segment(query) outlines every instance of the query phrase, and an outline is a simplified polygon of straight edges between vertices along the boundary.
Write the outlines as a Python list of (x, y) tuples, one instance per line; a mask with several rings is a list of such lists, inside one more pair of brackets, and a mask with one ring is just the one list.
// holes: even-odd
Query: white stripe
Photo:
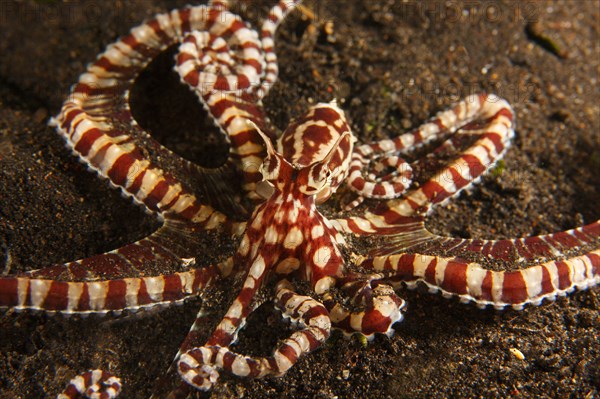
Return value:
[(104, 88), (113, 87), (119, 84), (119, 80), (117, 79), (109, 78), (103, 79), (92, 73), (86, 72), (79, 77), (79, 82), (90, 85), (95, 88)]
[[(257, 279), (261, 277), (264, 273), (266, 265), (263, 257), (259, 255), (253, 263), (251, 267), (249, 272), (249, 276), (254, 277), (252, 278)], [(250, 280), (252, 279), (248, 279), (246, 280)]]
[(72, 311), (78, 307), (79, 301), (83, 292), (84, 287), (83, 283), (76, 282), (72, 282), (68, 284), (68, 297), (67, 295), (68, 300), (66, 309), (66, 313)]
[(175, 10), (171, 11), (170, 16), (171, 22), (171, 26), (174, 32), (176, 33), (177, 37), (181, 37), (183, 35), (182, 28), (182, 22), (179, 14), (179, 10)]
[(271, 32), (271, 33), (275, 31), (277, 27), (277, 25), (270, 20), (269, 21), (268, 19), (263, 22), (262, 29), (267, 31)]
[(242, 377), (248, 376), (250, 373), (250, 368), (248, 364), (244, 359), (237, 355), (231, 366), (231, 372), (236, 375)]
[(173, 38), (176, 34), (175, 30), (174, 30), (169, 17), (168, 14), (159, 14), (155, 16), (155, 20), (157, 21), (160, 28), (163, 32), (171, 38)]
[(159, 302), (163, 300), (164, 286), (164, 278), (160, 277), (151, 277), (147, 278), (143, 278), (146, 286), (147, 292), (151, 299), (156, 302)]
[(125, 188), (130, 188), (139, 175), (143, 172), (149, 167), (150, 163), (148, 160), (142, 159), (144, 160), (135, 160), (133, 164), (130, 167), (127, 174), (127, 179), (125, 183)]
[[(73, 119), (71, 123), (71, 127), (67, 133), (73, 132), (69, 140), (69, 141), (75, 145), (79, 142), (82, 136), (88, 131), (98, 126), (95, 123), (89, 119), (87, 114), (84, 112), (78, 115)], [(73, 131), (72, 127), (76, 125), (78, 127)], [(63, 117), (66, 118), (67, 114)]]
[[(179, 75), (183, 78), (193, 71), (198, 67), (198, 64), (196, 60), (192, 59), (190, 59), (176, 66), (176, 69)], [(185, 45), (191, 44), (192, 43), (185, 43)], [(187, 52), (191, 52), (188, 50), (184, 51)]]
[(190, 295), (193, 291), (193, 284), (196, 271), (191, 272), (189, 272), (179, 273), (180, 282), (184, 292)]
[(440, 285), (444, 282), (446, 268), (449, 262), (445, 259), (437, 257), (437, 261), (435, 267), (435, 275), (436, 285)]
[(142, 180), (142, 183), (136, 195), (137, 199), (143, 200), (147, 197), (158, 184), (163, 180), (162, 175), (162, 171), (159, 169), (150, 169), (146, 171), (146, 172)]
[(162, 43), (160, 39), (151, 27), (145, 24), (136, 27), (131, 30), (131, 34), (139, 43), (144, 44), (150, 47), (160, 48)]
[(164, 207), (170, 203), (182, 190), (182, 186), (178, 183), (173, 184), (175, 185), (169, 185), (167, 191), (162, 199), (160, 200), (159, 205), (160, 208)]
[(572, 278), (571, 280), (572, 284), (580, 283), (586, 280), (586, 272), (587, 270), (586, 263), (581, 257), (577, 257), (566, 262), (572, 266), (571, 268), (573, 272)]
[(201, 6), (191, 7), (190, 20), (190, 26), (192, 30), (196, 30), (200, 31), (205, 30), (206, 24), (208, 17), (208, 8), (203, 5)]
[(557, 267), (555, 262), (549, 262), (541, 266), (545, 266), (548, 273), (549, 275), (551, 285), (552, 283), (553, 290), (557, 290), (559, 286), (558, 275)]
[(351, 313), (350, 316), (350, 325), (353, 330), (358, 331), (362, 331), (363, 329), (362, 321), (363, 321), (364, 312), (360, 312), (358, 313)]
[(396, 148), (393, 141), (388, 139), (383, 139), (385, 140), (382, 140), (377, 143), (381, 149), (385, 152), (387, 152), (394, 151)]
[(504, 277), (504, 273), (500, 272), (491, 272), (492, 280), (492, 287), (491, 291), (492, 301), (496, 303), (503, 303), (502, 300), (503, 285)]
[(105, 310), (105, 303), (107, 292), (107, 282), (91, 282), (87, 283), (89, 298), (89, 306), (90, 310)]
[(126, 288), (126, 307), (135, 307), (139, 305), (139, 291), (141, 283), (139, 278), (125, 278)]
[(310, 349), (310, 342), (307, 338), (305, 334), (301, 333), (297, 334), (295, 334), (295, 340), (300, 348), (302, 354), (303, 353), (307, 353)]
[(467, 267), (466, 273), (467, 289), (467, 294), (475, 298), (481, 297), (482, 293), (482, 285), (486, 275), (487, 275), (487, 270), (484, 269), (477, 264), (471, 262)]
[(274, 357), (275, 360), (277, 365), (277, 369), (280, 371), (289, 370), (293, 365), (288, 358), (279, 352), (277, 352)]
[(110, 44), (102, 55), (103, 56), (110, 61), (110, 63), (114, 65), (126, 67), (130, 67), (138, 64), (137, 59), (131, 57), (127, 54), (124, 54), (123, 49), (118, 47), (113, 44)]
[(51, 280), (47, 280), (33, 279), (30, 283), (29, 290), (30, 288), (30, 296), (31, 306), (34, 308), (39, 308), (41, 309), (44, 302), (47, 297), (52, 282)]
[[(457, 123), (457, 116), (453, 110), (449, 110), (438, 114), (437, 119), (441, 122), (444, 127), (450, 128), (456, 125)], [(437, 126), (438, 125), (432, 124), (436, 126), (436, 130), (438, 130)]]
[(121, 53), (130, 58), (134, 58), (139, 60), (143, 62), (146, 58), (146, 57), (136, 51), (128, 44), (122, 41), (118, 41), (113, 44), (113, 46), (121, 52)]
[(542, 291), (542, 284), (543, 272), (541, 266), (534, 266), (521, 271), (521, 274), (524, 280), (526, 285), (528, 298), (535, 298), (539, 296)]
[(108, 175), (109, 170), (113, 167), (119, 157), (125, 153), (120, 146), (113, 143), (106, 151), (105, 154), (100, 163), (99, 168), (103, 173)]
[(18, 300), (17, 298), (18, 307), (25, 307), (27, 296), (29, 290), (29, 286), (32, 281), (31, 279), (27, 278), (17, 278), (17, 294)]
[(181, 194), (175, 204), (170, 210), (177, 213), (181, 213), (187, 209), (196, 202), (197, 198), (192, 195), (188, 194)]
[[(96, 139), (92, 145), (88, 153), (85, 157), (87, 159), (92, 159), (102, 148), (108, 144), (113, 144), (111, 139), (110, 138), (110, 137), (105, 134), (103, 134)], [(104, 170), (103, 173), (105, 173)]]
[(76, 377), (70, 381), (70, 385), (71, 383), (79, 393), (81, 393), (85, 392), (86, 388), (85, 381), (83, 377), (82, 376), (78, 376)]

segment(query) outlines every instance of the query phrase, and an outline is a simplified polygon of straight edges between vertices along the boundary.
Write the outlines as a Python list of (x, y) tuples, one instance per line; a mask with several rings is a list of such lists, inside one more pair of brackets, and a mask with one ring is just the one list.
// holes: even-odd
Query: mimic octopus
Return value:
[[(503, 156), (514, 133), (514, 112), (506, 101), (494, 95), (480, 94), (467, 97), (418, 128), (397, 137), (359, 145), (341, 108), (334, 102), (316, 104), (278, 136), (265, 116), (262, 101), (278, 77), (274, 38), (277, 27), (300, 0), (281, 1), (273, 7), (258, 32), (229, 10), (227, 0), (210, 0), (208, 5), (192, 6), (157, 15), (108, 47), (79, 79), (58, 115), (51, 121), (73, 152), (94, 171), (162, 221), (163, 226), (150, 236), (110, 252), (84, 259), (0, 278), (0, 307), (67, 313), (103, 313), (171, 304), (199, 294), (218, 280), (242, 281), (236, 297), (206, 342), (199, 342), (196, 331), (204, 318), (200, 312), (172, 365), (183, 381), (169, 396), (182, 397), (191, 389), (210, 390), (223, 372), (239, 377), (254, 378), (284, 375), (301, 357), (323, 345), (334, 329), (372, 339), (377, 334), (393, 334), (393, 325), (402, 320), (405, 302), (395, 293), (402, 285), (413, 288), (421, 284), (434, 291), (485, 307), (521, 309), (525, 304), (538, 304), (577, 289), (586, 289), (600, 283), (600, 249), (577, 250), (595, 243), (600, 235), (600, 221), (567, 231), (535, 237), (499, 240), (477, 240), (438, 236), (424, 228), (426, 214), (474, 183)], [(154, 141), (133, 119), (128, 100), (133, 81), (157, 55), (177, 44), (176, 70), (183, 83), (193, 90), (231, 145), (226, 164), (211, 171), (184, 160), (188, 168), (212, 184), (214, 196), (227, 197), (224, 202), (211, 202), (164, 168), (141, 147), (142, 138), (173, 158), (178, 156)], [(235, 351), (237, 337), (250, 313), (258, 307), (257, 294), (266, 289), (283, 316), (294, 321), (297, 330), (277, 346), (269, 357), (246, 356)], [(122, 382), (109, 372), (91, 370), (73, 379), (59, 398), (113, 398), (118, 396)], [(194, 267), (193, 237), (211, 231), (226, 232), (239, 240), (237, 253), (220, 263)], [(426, 145), (436, 147), (424, 160), (449, 152), (457, 154), (419, 184), (413, 184), (413, 169), (425, 160), (406, 161), (402, 156)], [(343, 184), (356, 198), (345, 206), (352, 216), (328, 219), (319, 208)], [(366, 255), (349, 252), (346, 235), (378, 236), (382, 245)], [(478, 254), (507, 263), (529, 264), (524, 268), (505, 272), (489, 270), (461, 254)], [(149, 265), (180, 265), (180, 271), (148, 276)], [(440, 256), (412, 251), (423, 242), (445, 254)], [(233, 181), (242, 198), (219, 181)], [(309, 284), (300, 293), (298, 281)], [(238, 215), (226, 215), (234, 208)]]

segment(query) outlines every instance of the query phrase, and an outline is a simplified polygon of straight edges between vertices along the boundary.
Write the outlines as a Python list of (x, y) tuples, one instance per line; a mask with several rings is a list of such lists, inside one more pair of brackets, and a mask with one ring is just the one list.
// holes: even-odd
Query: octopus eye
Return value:
[(326, 201), (333, 193), (335, 189), (331, 184), (331, 178), (334, 172), (327, 168), (321, 175), (321, 179), (317, 183), (317, 188), (314, 193), (317, 203), (322, 203)]
[(271, 181), (276, 180), (279, 175), (279, 160), (274, 157), (268, 156), (263, 162), (262, 167), (261, 165), (260, 171), (262, 174), (264, 180)]
[(276, 178), (276, 175), (273, 173), (275, 168), (274, 167), (273, 163), (274, 163), (270, 157), (267, 157), (261, 166), (260, 171), (262, 175), (264, 180), (272, 180)]

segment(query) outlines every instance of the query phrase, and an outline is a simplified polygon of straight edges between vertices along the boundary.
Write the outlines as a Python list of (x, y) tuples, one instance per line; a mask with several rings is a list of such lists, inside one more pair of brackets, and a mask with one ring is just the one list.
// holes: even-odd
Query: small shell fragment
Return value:
[(509, 350), (511, 354), (519, 360), (523, 360), (525, 359), (525, 355), (518, 349), (514, 348), (510, 348)]

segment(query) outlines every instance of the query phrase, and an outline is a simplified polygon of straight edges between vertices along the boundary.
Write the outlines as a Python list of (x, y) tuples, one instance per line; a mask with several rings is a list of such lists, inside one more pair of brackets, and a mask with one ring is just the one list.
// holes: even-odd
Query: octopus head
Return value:
[(267, 136), (255, 127), (263, 139), (267, 150), (267, 156), (264, 161), (261, 170), (264, 180), (274, 187), (279, 192), (294, 190), (306, 196), (315, 197), (318, 202), (324, 202), (337, 188), (346, 176), (353, 148), (354, 138), (342, 110), (334, 103), (320, 103), (313, 107), (301, 118), (291, 123), (278, 141), (277, 151)]

